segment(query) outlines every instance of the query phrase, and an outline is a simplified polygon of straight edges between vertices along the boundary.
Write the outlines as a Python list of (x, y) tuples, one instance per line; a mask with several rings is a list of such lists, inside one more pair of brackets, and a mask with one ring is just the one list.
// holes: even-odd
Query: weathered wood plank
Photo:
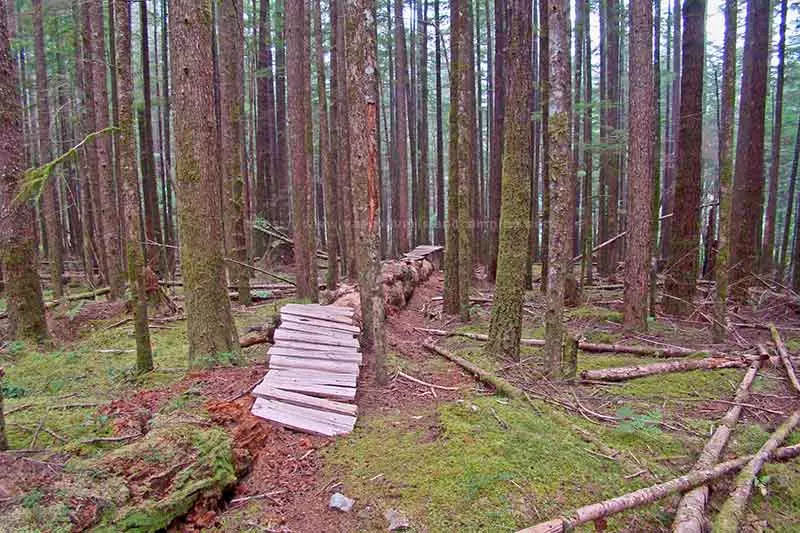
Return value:
[(298, 406), (352, 416), (357, 416), (358, 412), (358, 406), (354, 404), (343, 403), (293, 392), (277, 389), (262, 382), (253, 390), (252, 394), (260, 398), (271, 399)]
[(308, 310), (338, 316), (343, 316), (347, 318), (352, 318), (354, 315), (354, 309), (347, 307), (329, 305), (325, 306), (318, 304), (299, 304), (289, 303), (281, 307), (282, 310), (297, 310), (301, 311)]
[(311, 342), (288, 340), (277, 340), (273, 346), (280, 346), (297, 350), (314, 351), (322, 351), (332, 353), (337, 353), (354, 354), (359, 352), (360, 348), (352, 346), (336, 346), (324, 344), (318, 344)]
[(331, 372), (333, 373), (352, 374), (359, 375), (359, 367), (358, 363), (345, 361), (328, 360), (324, 360), (302, 357), (296, 357), (272, 354), (270, 357), (269, 364), (270, 368), (295, 369), (305, 369)]
[(324, 336), (339, 339), (356, 339), (356, 333), (327, 328), (308, 324), (284, 321), (286, 322), (282, 322), (279, 329), (284, 330), (305, 332), (310, 334)]
[(318, 435), (330, 437), (349, 433), (355, 427), (356, 417), (301, 407), (278, 401), (258, 398), (251, 409), (254, 415), (280, 424), (286, 427)]
[(287, 330), (280, 328), (274, 332), (274, 337), (275, 341), (303, 342), (320, 345), (324, 345), (342, 347), (359, 348), (358, 340), (354, 338), (345, 339), (322, 335), (317, 335), (306, 332), (302, 332), (293, 330)]
[(326, 361), (333, 361), (353, 363), (360, 365), (363, 361), (363, 354), (355, 353), (333, 352), (301, 350), (279, 346), (273, 346), (268, 351), (269, 356), (278, 355), (307, 359), (314, 359)]
[(292, 322), (300, 324), (307, 324), (350, 333), (357, 335), (360, 333), (360, 329), (356, 326), (340, 322), (334, 322), (316, 318), (299, 316), (291, 314), (285, 314), (281, 313), (281, 322)]
[(355, 399), (356, 389), (352, 387), (348, 387), (328, 385), (323, 385), (312, 383), (296, 383), (290, 380), (279, 380), (275, 379), (268, 381), (269, 385), (279, 389), (302, 393), (320, 397), (346, 401), (352, 401)]
[(290, 315), (316, 319), (330, 322), (334, 322), (348, 325), (352, 325), (353, 322), (351, 318), (331, 313), (317, 309), (305, 308), (287, 308), (284, 306), (281, 310), (281, 315)]
[(271, 369), (265, 378), (263, 382), (282, 381), (291, 381), (303, 384), (303, 383), (349, 387), (356, 387), (357, 379), (355, 375), (351, 374), (339, 374), (308, 371), (304, 371), (304, 369)]

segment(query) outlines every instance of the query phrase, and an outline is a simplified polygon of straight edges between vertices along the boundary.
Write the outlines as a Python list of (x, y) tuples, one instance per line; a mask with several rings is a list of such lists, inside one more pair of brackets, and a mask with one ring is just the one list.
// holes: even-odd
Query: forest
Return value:
[(800, 1), (776, 0), (0, 0), (0, 532), (213, 531), (622, 531), (797, 531), (800, 526), (800, 183)]

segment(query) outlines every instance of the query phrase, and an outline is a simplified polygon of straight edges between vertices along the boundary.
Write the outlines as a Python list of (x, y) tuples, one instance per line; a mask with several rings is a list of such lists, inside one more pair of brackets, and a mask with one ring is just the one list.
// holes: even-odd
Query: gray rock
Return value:
[(349, 498), (338, 492), (332, 495), (329, 504), (329, 508), (337, 509), (343, 512), (350, 512), (354, 505), (355, 501)]
[(405, 530), (410, 528), (410, 524), (408, 518), (402, 513), (393, 509), (388, 509), (384, 514), (384, 516), (389, 523), (388, 530), (391, 531), (396, 531)]

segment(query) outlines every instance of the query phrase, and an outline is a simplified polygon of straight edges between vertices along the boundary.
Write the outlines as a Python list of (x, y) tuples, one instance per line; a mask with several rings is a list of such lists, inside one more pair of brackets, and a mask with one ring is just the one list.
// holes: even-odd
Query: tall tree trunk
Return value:
[(492, 310), (487, 351), (490, 355), (519, 359), (525, 274), (530, 226), (531, 123), (530, 102), (533, 78), (531, 59), (532, 25), (532, 6), (530, 0), (510, 0), (509, 5), (508, 49), (505, 57), (509, 81), (507, 92), (508, 112), (504, 118), (505, 137), (502, 170), (502, 200), (496, 289)]
[[(39, 131), (39, 141), (40, 165), (47, 163), (51, 158), (52, 150), (50, 138), (51, 118), (48, 97), (48, 83), (45, 52), (44, 17), (42, 4), (41, 0), (34, 0), (32, 6), (33, 12), (34, 42), (36, 61), (36, 91)], [(43, 198), (43, 211), (42, 215), (45, 222), (50, 265), (51, 282), (55, 297), (60, 298), (63, 294), (62, 273), (63, 269), (62, 228), (57, 190), (57, 179), (51, 176), (44, 185)]]
[(629, 67), (630, 121), (628, 163), (630, 169), (628, 191), (628, 215), (625, 272), (625, 284), (624, 299), (625, 303), (624, 324), (627, 329), (644, 332), (647, 328), (648, 304), (648, 287), (651, 240), (652, 176), (653, 172), (654, 142), (653, 130), (656, 126), (653, 93), (653, 9), (650, 0), (632, 0), (630, 6), (630, 48)]
[(416, 197), (417, 208), (416, 233), (416, 245), (430, 244), (429, 227), (430, 210), (429, 205), (429, 138), (428, 115), (428, 50), (427, 46), (428, 36), (428, 0), (417, 0), (417, 18), (418, 22), (417, 31), (417, 62), (418, 91), (417, 98), (418, 103), (417, 116), (418, 166), (418, 185)]
[[(732, 204), (731, 188), (733, 173), (733, 143), (736, 70), (736, 45), (738, 17), (737, 2), (733, 0), (726, 0), (725, 9), (725, 27), (723, 53), (723, 68), (722, 91), (720, 106), (720, 125), (718, 151), (719, 163), (719, 228), (715, 274), (716, 287), (713, 332), (714, 342), (724, 342), (727, 331), (727, 304), (731, 246), (730, 241), (732, 226), (731, 216)], [(794, 201), (790, 197), (790, 204)]]
[(507, 52), (506, 22), (507, 0), (494, 0), (495, 36), (493, 87), (493, 101), (492, 134), (490, 141), (489, 184), (488, 188), (489, 202), (489, 210), (488, 261), (488, 274), (490, 281), (496, 278), (498, 265), (499, 227), (501, 215), (501, 193), (505, 105), (506, 96), (505, 91), (506, 76), (504, 72)]
[(190, 365), (197, 366), (214, 363), (219, 354), (239, 354), (238, 338), (232, 316), (225, 279), (222, 249), (223, 238), (220, 217), (221, 209), (218, 189), (221, 177), (220, 162), (209, 148), (217, 144), (217, 123), (212, 113), (196, 113), (197, 109), (213, 110), (212, 27), (207, 7), (190, 0), (170, 0), (170, 43), (175, 119), (175, 137), (177, 141), (176, 174), (181, 242), (181, 262), (186, 298), (187, 328)]
[(532, 117), (531, 126), (531, 141), (532, 145), (530, 183), (531, 181), (530, 214), (530, 230), (526, 268), (525, 290), (533, 290), (533, 264), (538, 260), (540, 245), (539, 220), (540, 216), (539, 201), (539, 174), (538, 170), (541, 158), (539, 148), (540, 127), (537, 116), (539, 107), (539, 87), (540, 79), (538, 66), (539, 62), (539, 34), (538, 36), (540, 3), (534, 2), (532, 10), (533, 32), (531, 46), (533, 77), (529, 111)]
[(290, 197), (288, 166), (287, 126), (287, 93), (286, 82), (287, 78), (286, 49), (286, 0), (276, 0), (276, 38), (275, 47), (276, 51), (275, 64), (276, 133), (276, 167), (275, 210), (278, 222), (285, 227), (289, 227), (291, 206)]
[(654, 134), (653, 174), (651, 194), (650, 246), (651, 250), (650, 259), (649, 308), (649, 316), (656, 317), (656, 294), (658, 243), (660, 217), (661, 191), (661, 155), (662, 133), (661, 98), (661, 0), (654, 0), (653, 10), (654, 14), (654, 23), (653, 56), (654, 75), (653, 96), (655, 113)]
[(791, 226), (795, 195), (798, 167), (798, 159), (800, 159), (800, 119), (798, 119), (797, 132), (796, 130), (794, 152), (790, 174), (790, 178), (788, 195), (784, 226), (782, 234), (782, 242), (780, 252), (780, 258), (776, 278), (780, 281), (784, 279), (784, 273), (786, 266), (786, 260), (788, 255), (789, 243), (789, 235), (791, 231)]
[(364, 348), (372, 353), (375, 366), (377, 383), (382, 384), (386, 382), (384, 335), (383, 329), (384, 305), (380, 260), (380, 202), (378, 124), (378, 89), (376, 47), (376, 23), (370, 0), (352, 0), (347, 2), (346, 25), (350, 30), (346, 49), (349, 104), (350, 166), (353, 178), (352, 183), (353, 204), (358, 224), (357, 236), (358, 248), (356, 252), (357, 257), (362, 313), (365, 325)]
[[(273, 186), (276, 176), (278, 154), (276, 153), (275, 122), (275, 96), (272, 49), (273, 43), (270, 16), (270, 0), (261, 0), (259, 10), (258, 70), (257, 81), (257, 89), (258, 117), (256, 138), (257, 168), (255, 184), (255, 205), (256, 217), (277, 221), (275, 210), (270, 208), (276, 206), (275, 197), (277, 192)], [(266, 250), (265, 236), (260, 232), (254, 231), (255, 256), (262, 257)]]
[(541, 0), (540, 5), (548, 6), (540, 15), (539, 60), (539, 66), (541, 117), (540, 133), (541, 139), (540, 151), (542, 190), (542, 238), (540, 288), (543, 294), (547, 292), (547, 287), (549, 275), (550, 219), (551, 191), (550, 168), (550, 142), (549, 129), (550, 107), (549, 101), (550, 89), (550, 36), (549, 27), (550, 21), (549, 12), (549, 0)]
[(759, 229), (763, 212), (763, 179), (764, 127), (769, 51), (769, 27), (771, 2), (767, 0), (750, 0), (748, 4), (739, 114), (739, 122), (735, 163), (732, 220), (751, 222), (730, 226), (737, 231), (730, 233), (731, 257), (730, 283), (733, 295), (738, 301), (746, 299), (748, 287), (757, 267)]
[(774, 102), (771, 159), (769, 173), (768, 201), (766, 211), (764, 237), (762, 241), (761, 258), (761, 271), (767, 273), (773, 268), (775, 251), (775, 232), (777, 215), (778, 187), (780, 165), (781, 159), (784, 81), (786, 33), (788, 4), (787, 0), (780, 0), (781, 14), (779, 30), (778, 55), (778, 61)]
[(584, 94), (583, 125), (584, 147), (584, 174), (582, 191), (583, 195), (582, 244), (582, 266), (581, 279), (584, 284), (588, 285), (592, 283), (593, 275), (593, 260), (591, 251), (593, 244), (593, 152), (591, 146), (593, 142), (592, 111), (592, 52), (590, 24), (591, 26), (589, 0), (579, 0), (580, 8), (583, 12), (583, 19), (588, 28), (584, 33), (584, 52), (585, 58), (583, 88)]
[(442, 57), (441, 34), (440, 0), (434, 0), (435, 34), (435, 70), (436, 98), (436, 181), (437, 221), (435, 235), (435, 242), (441, 245), (445, 244), (445, 202), (444, 179), (444, 140), (443, 127), (441, 57)]
[(392, 189), (395, 193), (392, 204), (393, 220), (393, 233), (397, 248), (396, 252), (402, 254), (410, 250), (408, 211), (408, 137), (409, 125), (407, 104), (409, 85), (403, 10), (403, 0), (394, 0), (395, 35), (396, 73), (396, 86), (395, 91), (396, 97), (397, 133), (394, 150), (397, 154), (397, 177), (398, 181)]
[(666, 279), (664, 308), (666, 312), (682, 316), (692, 312), (698, 272), (699, 217), (701, 194), (702, 162), (702, 115), (703, 73), (705, 49), (705, 22), (706, 0), (686, 0), (683, 7), (683, 22), (682, 65), (680, 95), (680, 129), (678, 133), (678, 164), (675, 185), (675, 208), (672, 226), (669, 273)]
[(141, 231), (139, 182), (136, 164), (133, 119), (133, 83), (131, 63), (132, 50), (131, 41), (131, 4), (129, 0), (112, 0), (115, 2), (116, 30), (115, 36), (117, 57), (115, 61), (118, 90), (118, 103), (119, 119), (117, 137), (117, 153), (120, 165), (119, 182), (122, 194), (124, 219), (125, 249), (128, 267), (128, 281), (132, 294), (137, 357), (137, 373), (144, 373), (153, 369), (153, 362), (148, 323), (147, 306), (146, 267), (140, 235)]
[(545, 179), (551, 182), (549, 211), (550, 223), (548, 252), (547, 307), (545, 318), (545, 373), (560, 379), (563, 371), (562, 365), (566, 334), (563, 322), (563, 311), (566, 277), (572, 250), (570, 227), (572, 223), (571, 212), (574, 190), (570, 137), (570, 120), (572, 112), (570, 44), (570, 0), (548, 0), (547, 7), (549, 46), (541, 51), (543, 55), (549, 57), (549, 89), (548, 102), (550, 111), (547, 134), (549, 138), (549, 147), (546, 156), (549, 160), (549, 172)]
[[(219, 12), (220, 70), (221, 77), (220, 92), (221, 114), (220, 132), (221, 140), (224, 228), (225, 247), (228, 255), (239, 263), (245, 263), (247, 259), (247, 251), (244, 222), (244, 203), (243, 193), (245, 168), (243, 143), (244, 137), (243, 51), (244, 37), (244, 20), (241, 0), (219, 0)], [(240, 264), (230, 263), (228, 269), (230, 280), (238, 289), (238, 302), (242, 305), (250, 305), (249, 271)]]
[[(619, 146), (620, 110), (619, 106), (620, 92), (620, 4), (618, 0), (606, 0), (606, 67), (605, 126), (600, 129), (605, 132), (604, 149), (604, 173), (606, 184), (606, 212), (608, 237), (618, 234), (619, 222), (619, 201), (621, 177), (621, 169), (619, 163)], [(616, 242), (600, 251), (600, 268), (602, 276), (613, 276), (619, 259), (619, 248)]]
[[(97, 152), (99, 190), (96, 199), (102, 221), (102, 230), (103, 250), (106, 257), (105, 262), (107, 282), (111, 290), (108, 298), (115, 299), (121, 297), (123, 285), (117, 197), (113, 180), (113, 164), (111, 160), (111, 146), (110, 135), (104, 135), (95, 140)], [(101, 2), (90, 2), (90, 9), (92, 40), (91, 39), (94, 92), (95, 125), (98, 131), (108, 128), (110, 124), (109, 117), (107, 79), (107, 66), (105, 42), (104, 16)]]
[[(583, 101), (582, 81), (584, 57), (584, 34), (587, 30), (583, 11), (579, 0), (575, 0), (575, 18), (574, 37), (575, 63), (573, 71), (574, 104), (573, 108), (575, 113), (572, 122), (572, 141), (573, 167), (577, 176), (581, 176), (581, 169), (584, 173), (582, 153), (585, 149), (585, 143), (582, 143), (581, 136), (583, 131), (582, 122), (578, 118), (578, 111), (585, 107)], [(574, 222), (572, 230), (573, 255), (579, 255), (582, 249), (580, 236), (581, 224), (580, 209), (583, 196), (582, 191), (583, 180), (577, 179), (576, 184), (576, 189), (572, 213)], [(585, 59), (590, 62), (590, 56)]]
[(286, 3), (286, 36), (287, 64), (295, 66), (287, 71), (287, 83), (288, 111), (289, 118), (287, 136), (289, 149), (292, 192), (294, 239), (294, 250), (298, 296), (302, 299), (317, 300), (317, 280), (314, 211), (312, 199), (312, 178), (309, 172), (309, 154), (306, 149), (306, 139), (308, 120), (306, 109), (310, 81), (305, 75), (305, 65), (308, 60), (306, 42), (308, 35), (305, 23), (306, 15), (304, 1)]
[[(681, 21), (680, 0), (674, 0), (672, 8), (673, 25), (672, 44), (673, 78), (671, 90), (671, 108), (670, 127), (671, 135), (665, 147), (666, 156), (664, 178), (662, 189), (662, 213), (674, 213), (675, 201), (675, 185), (678, 161), (677, 157), (680, 129), (681, 71)], [(673, 219), (666, 219), (662, 222), (661, 231), (661, 256), (665, 261), (673, 254), (671, 250)]]
[[(44, 340), (48, 335), (41, 287), (37, 269), (34, 210), (31, 202), (16, 200), (23, 178), (24, 160), (21, 99), (18, 92), (16, 64), (10, 47), (6, 0), (0, 0), (0, 94), (5, 95), (0, 101), (0, 266), (4, 276), (4, 292), (6, 296), (9, 320), (8, 337), (12, 339), (25, 339), (37, 342)], [(2, 394), (0, 391), (0, 451), (6, 447), (2, 415)], [(37, 17), (41, 17), (41, 5)]]
[(166, 245), (167, 271), (170, 277), (174, 276), (176, 265), (176, 241), (173, 218), (172, 185), (173, 181), (172, 166), (171, 117), (171, 105), (168, 48), (168, 25), (167, 0), (161, 0), (162, 36), (161, 60), (163, 92), (161, 98), (161, 108), (163, 112), (162, 157), (165, 184), (163, 197), (164, 207), (164, 237)]

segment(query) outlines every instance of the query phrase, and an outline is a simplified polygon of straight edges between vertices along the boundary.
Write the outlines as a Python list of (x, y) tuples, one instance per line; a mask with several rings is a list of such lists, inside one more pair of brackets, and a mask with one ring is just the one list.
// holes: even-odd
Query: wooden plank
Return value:
[(329, 305), (325, 306), (318, 304), (294, 304), (290, 303), (284, 305), (281, 309), (300, 310), (298, 311), (307, 310), (316, 311), (333, 315), (346, 317), (350, 318), (354, 316), (354, 309), (347, 307)]
[(305, 308), (301, 309), (291, 308), (286, 309), (285, 306), (281, 310), (281, 315), (287, 314), (290, 315), (311, 318), (330, 322), (334, 322), (348, 325), (352, 325), (353, 322), (351, 318), (330, 313), (326, 311), (322, 311), (318, 309)]
[(355, 334), (360, 334), (360, 329), (356, 326), (339, 322), (335, 322), (309, 317), (304, 317), (291, 314), (282, 314), (281, 317), (282, 322), (292, 322), (302, 324), (307, 324)]
[(347, 387), (356, 387), (356, 383), (357, 379), (355, 375), (349, 374), (315, 373), (301, 369), (271, 369), (263, 381), (269, 383), (276, 381), (290, 381), (302, 384), (310, 384), (329, 385)]
[(306, 369), (338, 373), (359, 375), (359, 368), (358, 363), (350, 362), (323, 360), (300, 357), (295, 357), (280, 355), (270, 355), (269, 364), (270, 368), (296, 369)]
[(361, 364), (363, 360), (362, 354), (356, 353), (332, 352), (301, 350), (279, 346), (273, 346), (268, 351), (269, 356), (278, 355), (308, 359), (314, 359), (328, 361), (348, 362), (350, 363)]
[(273, 346), (280, 346), (297, 350), (314, 351), (321, 351), (333, 353), (357, 354), (361, 348), (352, 346), (337, 346), (318, 344), (311, 342), (287, 340), (277, 340)]
[(340, 347), (346, 347), (359, 348), (358, 340), (352, 337), (345, 339), (323, 335), (319, 335), (293, 330), (287, 330), (280, 328), (274, 332), (274, 337), (275, 341), (303, 342)]
[(300, 407), (286, 403), (262, 398), (258, 398), (251, 409), (254, 415), (280, 424), (289, 428), (298, 430), (313, 434), (330, 437), (349, 433), (354, 428), (356, 417), (317, 410), (304, 407)]
[(285, 321), (281, 323), (279, 330), (283, 330), (300, 331), (310, 333), (310, 334), (323, 336), (340, 339), (352, 339), (356, 338), (356, 333), (316, 326), (314, 325)]
[(279, 389), (308, 394), (314, 396), (333, 399), (335, 400), (352, 401), (355, 399), (356, 389), (352, 387), (348, 387), (307, 383), (296, 383), (289, 380), (270, 380), (268, 383), (272, 386)]
[(261, 382), (252, 392), (253, 395), (261, 398), (277, 400), (293, 405), (352, 416), (357, 416), (358, 412), (358, 406), (354, 404), (343, 403), (287, 391), (277, 389)]

